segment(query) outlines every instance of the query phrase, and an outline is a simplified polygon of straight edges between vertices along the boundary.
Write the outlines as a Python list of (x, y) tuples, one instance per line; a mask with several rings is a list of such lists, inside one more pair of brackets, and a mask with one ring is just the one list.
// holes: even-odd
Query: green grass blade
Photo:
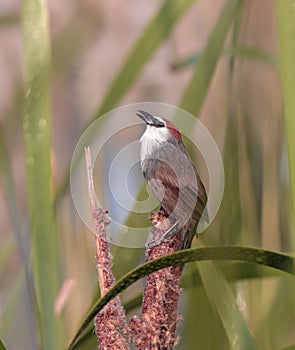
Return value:
[(223, 9), (218, 21), (213, 30), (208, 41), (207, 46), (199, 61), (193, 76), (181, 100), (180, 107), (188, 111), (194, 115), (198, 115), (199, 113), (210, 85), (211, 80), (219, 59), (222, 54), (224, 42), (229, 29), (242, 2), (241, 0), (228, 0)]
[[(228, 281), (234, 281), (264, 278), (283, 277), (288, 275), (286, 273), (279, 270), (269, 269), (264, 269), (266, 268), (257, 264), (242, 262), (243, 263), (235, 262), (231, 262), (230, 264), (226, 263), (219, 265), (221, 272), (225, 277)], [(198, 270), (194, 269), (190, 273), (186, 273), (182, 276), (181, 283), (181, 288), (188, 289), (202, 286), (202, 280), (200, 274)], [(139, 293), (133, 297), (124, 303), (123, 302), (124, 309), (127, 313), (141, 306), (143, 295), (142, 293)], [(82, 346), (87, 342), (89, 338), (93, 338), (94, 332), (94, 326), (91, 322), (90, 326), (84, 331), (82, 336), (80, 337), (75, 346), (75, 350)]]
[(0, 341), (0, 350), (6, 350), (6, 349), (1, 340)]
[(50, 146), (51, 140), (49, 103), (48, 93), (51, 62), (50, 42), (46, 4), (44, 0), (23, 0), (23, 31), (25, 86), (25, 98), (24, 107), (25, 111), (24, 122), (25, 155), (27, 170), (27, 188), (30, 216), (30, 226), (32, 241), (32, 265), (38, 305), (38, 327), (42, 349), (47, 350), (58, 349), (57, 321), (53, 313), (53, 306), (57, 291), (58, 278), (57, 257), (57, 239), (53, 220), (54, 214), (51, 195), (51, 187)]
[(258, 349), (258, 346), (249, 329), (246, 321), (236, 302), (236, 298), (230, 286), (220, 270), (211, 262), (199, 262), (197, 264), (205, 290), (213, 307), (217, 312), (220, 318), (232, 349), (238, 350), (249, 349)]
[(95, 304), (83, 322), (80, 328), (74, 337), (70, 345), (69, 349), (74, 349), (76, 343), (83, 335), (84, 331), (97, 313), (111, 300), (120, 293), (139, 279), (148, 275), (151, 273), (166, 267), (180, 265), (194, 261), (217, 260), (230, 260), (245, 261), (260, 264), (278, 269), (287, 273), (295, 275), (295, 258), (285, 254), (260, 249), (234, 246), (225, 246), (221, 247), (210, 247), (184, 250), (147, 262), (132, 270), (127, 274), (118, 280), (116, 284), (112, 287), (106, 295)]
[(238, 45), (240, 46), (230, 47), (226, 48), (223, 52), (225, 55), (229, 55), (246, 58), (259, 61), (276, 67), (277, 63), (276, 57), (271, 53), (264, 50), (258, 48), (245, 46), (242, 46)]
[[(214, 308), (212, 308), (209, 298), (203, 286), (189, 289), (186, 294), (187, 300), (185, 310), (185, 319), (186, 325), (184, 329), (184, 340), (188, 345), (187, 349), (230, 349), (229, 342), (226, 335), (218, 315)], [(193, 264), (194, 266), (188, 266), (188, 269), (194, 270), (195, 264)]]
[(295, 85), (295, 64), (294, 66), (295, 58), (295, 4), (294, 0), (284, 0), (286, 1), (277, 0), (276, 3), (277, 21), (279, 44), (279, 63), (282, 85), (284, 109), (286, 137), (288, 146), (289, 172), (290, 176), (291, 196), (291, 215), (293, 234), (293, 249), (295, 246), (295, 168), (295, 140), (294, 136), (295, 126), (295, 101), (294, 97)]
[(133, 82), (144, 65), (151, 57), (160, 44), (168, 37), (174, 24), (184, 13), (195, 0), (166, 0), (163, 5), (153, 19), (149, 23), (129, 53), (123, 65), (115, 77), (105, 97), (103, 102), (97, 112), (95, 118), (105, 113), (114, 107)]
[(198, 64), (202, 56), (202, 53), (197, 53), (181, 59), (176, 60), (171, 66), (172, 66), (172, 69), (177, 70), (181, 69), (194, 65)]
[[(275, 66), (277, 65), (277, 61), (275, 57), (270, 53), (260, 49), (252, 47), (244, 46), (238, 46), (234, 47), (228, 47), (223, 50), (222, 55), (226, 55), (245, 58), (261, 61), (261, 62)], [(178, 61), (173, 64), (172, 67), (174, 69), (181, 69), (190, 66), (198, 64), (202, 55), (201, 53), (192, 55)]]

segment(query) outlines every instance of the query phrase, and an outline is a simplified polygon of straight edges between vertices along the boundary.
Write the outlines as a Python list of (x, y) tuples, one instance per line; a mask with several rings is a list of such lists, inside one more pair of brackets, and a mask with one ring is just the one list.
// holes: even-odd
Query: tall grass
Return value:
[(50, 160), (51, 134), (51, 121), (49, 103), (49, 86), (51, 67), (51, 50), (47, 7), (45, 0), (23, 1), (23, 36), (24, 50), (25, 78), (24, 121), (25, 159), (27, 170), (27, 179), (28, 201), (30, 217), (30, 229), (32, 240), (32, 261), (33, 281), (36, 292), (37, 302), (35, 313), (36, 324), (38, 328), (40, 342), (43, 349), (50, 349), (59, 348), (58, 337), (58, 323), (54, 314), (54, 302), (57, 295), (58, 282), (59, 280), (57, 235), (54, 220), (54, 212), (51, 188), (52, 176)]
[[(179, 330), (182, 337), (177, 349), (283, 349), (295, 343), (294, 326), (295, 322), (294, 237), (295, 169), (294, 119), (295, 109), (293, 94), (295, 87), (295, 9), (293, 0), (261, 1), (258, 7), (255, 1), (226, 0), (202, 51), (190, 52), (188, 57), (178, 57), (171, 51), (172, 76), (185, 75), (186, 82), (180, 94), (180, 106), (203, 120), (218, 141), (224, 162), (226, 184), (223, 201), (217, 217), (191, 252), (161, 262), (163, 267), (182, 259), (189, 262), (183, 277), (184, 293), (180, 305), (184, 318)], [(30, 349), (28, 337), (33, 337), (41, 349), (64, 349), (79, 328), (88, 311), (92, 309), (88, 327), (79, 339), (76, 349), (92, 349), (96, 346), (91, 324), (92, 316), (105, 300), (98, 302), (91, 240), (73, 208), (69, 192), (69, 167), (64, 166), (57, 182), (55, 172), (61, 172), (59, 167), (70, 159), (73, 149), (67, 152), (57, 148), (58, 138), (73, 131), (72, 140), (95, 119), (120, 104), (139, 82), (146, 66), (153, 63), (154, 55), (168, 43), (172, 46), (179, 27), (197, 9), (202, 9), (198, 1), (164, 1), (140, 32), (105, 90), (104, 96), (91, 115), (75, 129), (74, 110), (68, 113), (50, 104), (50, 86), (53, 100), (57, 104), (55, 95), (72, 86), (72, 77), (80, 69), (78, 60), (95, 46), (95, 33), (101, 29), (97, 23), (90, 25), (92, 14), (77, 10), (78, 16), (69, 21), (61, 36), (50, 31), (48, 5), (44, 0), (24, 0), (22, 7), (22, 31), (24, 82), (16, 85), (14, 102), (10, 109), (12, 114), (22, 110), (22, 132), (19, 119), (3, 118), (1, 129), (0, 157), (4, 204), (11, 222), (8, 232), (1, 234), (0, 260), (2, 297), (1, 302), (0, 347)], [(129, 275), (114, 288), (113, 295), (124, 290), (123, 297), (129, 313), (134, 313), (140, 304), (141, 284), (125, 289), (134, 280), (138, 280), (157, 267), (150, 265), (136, 272), (132, 279)], [(142, 249), (112, 247), (115, 274), (120, 278), (144, 259)], [(14, 179), (19, 179), (15, 166), (14, 140), (21, 132), (24, 140), (23, 162), (26, 166), (27, 183), (21, 176), (23, 192)], [(75, 278), (76, 286), (69, 296), (62, 312), (54, 313), (54, 306), (61, 283), (70, 278)], [(85, 27), (78, 28), (74, 33), (88, 29), (89, 40), (79, 36), (72, 38), (72, 28), (81, 14)], [(17, 16), (0, 16), (0, 30), (20, 24)], [(65, 120), (62, 131), (55, 129), (56, 135), (50, 130), (59, 119)], [(67, 42), (74, 44), (63, 54), (59, 55)], [(64, 77), (69, 77), (70, 84), (59, 87)], [(30, 329), (30, 335), (22, 333), (24, 325)], [(24, 191), (27, 205), (21, 206)], [(7, 266), (14, 271), (14, 276), (6, 272)], [(259, 17), (258, 8), (264, 11), (264, 17)], [(52, 110), (57, 110), (60, 118), (56, 118)], [(251, 246), (259, 249), (249, 250), (244, 246)], [(55, 56), (51, 59), (51, 45)], [(222, 249), (225, 244), (235, 246)], [(22, 308), (25, 299), (27, 308)], [(17, 338), (10, 334), (21, 334)]]

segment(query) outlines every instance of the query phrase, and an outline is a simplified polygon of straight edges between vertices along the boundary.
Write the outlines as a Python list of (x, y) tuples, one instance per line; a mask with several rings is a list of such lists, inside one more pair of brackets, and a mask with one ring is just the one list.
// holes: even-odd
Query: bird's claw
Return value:
[(176, 234), (178, 231), (178, 222), (175, 222), (161, 237), (155, 240), (149, 241), (147, 245), (148, 248), (152, 248), (158, 245), (158, 244), (162, 243), (166, 241)]

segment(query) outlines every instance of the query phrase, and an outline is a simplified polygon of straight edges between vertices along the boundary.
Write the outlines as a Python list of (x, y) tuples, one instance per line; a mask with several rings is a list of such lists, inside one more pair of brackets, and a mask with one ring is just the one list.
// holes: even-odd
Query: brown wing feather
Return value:
[(205, 207), (207, 198), (205, 189), (196, 171), (195, 183), (189, 183), (189, 179), (184, 175), (177, 177), (173, 169), (164, 162), (158, 161), (155, 166), (153, 178), (160, 181), (165, 189), (164, 199), (158, 198), (159, 188), (154, 188), (153, 193), (161, 203), (165, 210), (170, 214), (172, 213), (176, 205), (180, 208), (176, 214), (182, 215), (180, 211), (193, 213), (197, 209), (199, 219)]
[[(189, 159), (187, 157), (177, 168), (179, 172), (178, 177), (172, 167), (165, 162), (158, 159), (145, 159), (144, 167), (148, 172), (143, 174), (147, 180), (159, 180), (155, 181), (149, 182), (149, 186), (154, 195), (161, 203), (161, 205), (172, 218), (174, 221), (178, 221), (181, 225), (187, 223), (187, 231), (183, 240), (183, 248), (188, 248), (190, 245), (207, 202), (207, 196), (205, 188), (195, 168)], [(193, 177), (191, 171), (193, 171)]]

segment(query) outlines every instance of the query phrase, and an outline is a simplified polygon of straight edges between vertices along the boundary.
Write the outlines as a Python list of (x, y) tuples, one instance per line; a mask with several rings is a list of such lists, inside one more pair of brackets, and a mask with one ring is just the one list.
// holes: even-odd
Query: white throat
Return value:
[(153, 153), (155, 149), (159, 147), (160, 145), (168, 140), (170, 135), (169, 136), (170, 131), (165, 127), (156, 127), (148, 125), (147, 125), (146, 129), (140, 140), (141, 144), (141, 160), (147, 158)]

